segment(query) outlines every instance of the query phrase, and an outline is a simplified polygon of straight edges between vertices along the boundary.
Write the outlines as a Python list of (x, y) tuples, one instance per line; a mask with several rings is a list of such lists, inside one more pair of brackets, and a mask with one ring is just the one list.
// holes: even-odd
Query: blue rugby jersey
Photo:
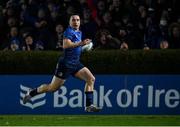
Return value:
[[(80, 56), (81, 54), (81, 50), (82, 50), (81, 46), (79, 46), (75, 48), (67, 48), (63, 50), (64, 54), (63, 52), (63, 59), (66, 63), (66, 64), (70, 65), (74, 65), (79, 63)], [(73, 43), (76, 43), (81, 41), (82, 34), (81, 31), (76, 31), (76, 30), (69, 26), (64, 32), (64, 38), (70, 39)]]

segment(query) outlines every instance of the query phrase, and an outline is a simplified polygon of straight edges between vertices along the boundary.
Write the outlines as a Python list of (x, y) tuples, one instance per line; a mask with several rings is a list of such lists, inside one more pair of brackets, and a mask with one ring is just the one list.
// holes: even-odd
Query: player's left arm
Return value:
[(85, 45), (91, 42), (91, 40), (90, 39), (86, 39), (82, 41), (75, 43), (70, 40), (71, 39), (65, 38), (63, 40), (63, 47), (64, 49), (69, 48), (75, 48), (76, 47)]

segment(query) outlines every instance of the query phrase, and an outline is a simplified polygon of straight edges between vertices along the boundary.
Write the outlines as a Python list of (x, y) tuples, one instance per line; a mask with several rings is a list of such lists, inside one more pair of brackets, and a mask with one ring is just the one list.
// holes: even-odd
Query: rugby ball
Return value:
[(82, 51), (88, 51), (92, 50), (93, 46), (93, 43), (91, 41), (90, 43), (83, 46), (82, 47)]

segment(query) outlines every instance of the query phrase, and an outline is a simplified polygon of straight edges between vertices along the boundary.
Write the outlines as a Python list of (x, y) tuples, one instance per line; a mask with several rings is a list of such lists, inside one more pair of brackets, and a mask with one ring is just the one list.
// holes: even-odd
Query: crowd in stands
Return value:
[(0, 0), (0, 50), (24, 51), (39, 50), (62, 50), (63, 33), (69, 23), (69, 17), (73, 14), (79, 14), (81, 18), (81, 30), (83, 34), (83, 38), (89, 38), (93, 40), (94, 46), (94, 50), (107, 49), (142, 49), (146, 50), (153, 49), (175, 49), (180, 48), (180, 0), (8, 0)]

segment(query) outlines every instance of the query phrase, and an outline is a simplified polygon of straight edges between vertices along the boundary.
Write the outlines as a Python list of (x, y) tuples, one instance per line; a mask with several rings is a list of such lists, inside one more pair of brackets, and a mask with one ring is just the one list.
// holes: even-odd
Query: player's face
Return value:
[(70, 26), (75, 29), (78, 30), (80, 26), (80, 17), (77, 15), (73, 15), (72, 17), (71, 15), (70, 22)]

